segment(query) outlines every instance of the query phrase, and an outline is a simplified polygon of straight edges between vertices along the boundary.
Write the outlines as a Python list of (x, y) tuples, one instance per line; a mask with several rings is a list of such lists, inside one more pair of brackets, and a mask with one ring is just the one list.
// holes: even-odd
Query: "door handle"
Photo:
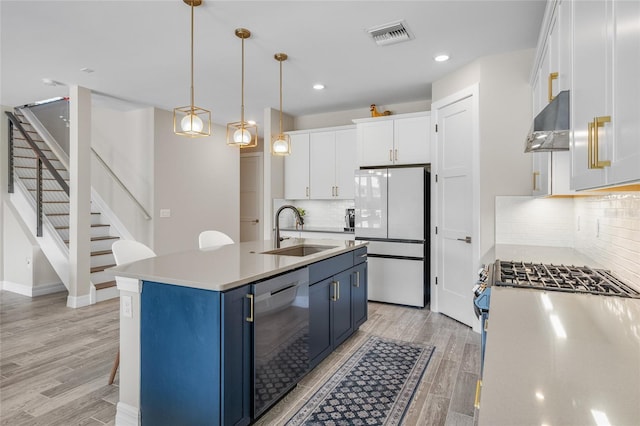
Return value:
[(465, 238), (459, 238), (456, 240), (461, 241), (462, 241), (466, 243), (471, 244), (472, 240), (470, 236), (466, 236)]
[(306, 197), (309, 197), (309, 188), (307, 185), (306, 190)]
[(394, 152), (395, 153), (394, 158), (395, 161), (398, 161), (398, 149), (395, 149)]
[(249, 317), (246, 317), (246, 321), (249, 322), (254, 322), (254, 295), (252, 294), (247, 294), (246, 296), (250, 301), (250, 313)]
[(340, 282), (338, 281), (336, 282), (337, 286), (337, 300), (341, 299), (340, 298)]
[(338, 187), (337, 185), (335, 188), (335, 195), (336, 197), (339, 196)]
[(333, 301), (337, 301), (337, 283), (336, 281), (332, 281), (333, 291), (331, 296), (331, 300)]
[(540, 172), (533, 172), (533, 191), (537, 191), (538, 190), (537, 185), (537, 178), (540, 174)]
[(360, 287), (360, 275), (359, 271), (357, 271), (355, 272), (356, 276), (356, 280), (355, 287)]
[(557, 72), (553, 72), (549, 74), (548, 79), (548, 102), (550, 103), (554, 98), (553, 93), (552, 95), (553, 81), (557, 79), (558, 79), (559, 73)]

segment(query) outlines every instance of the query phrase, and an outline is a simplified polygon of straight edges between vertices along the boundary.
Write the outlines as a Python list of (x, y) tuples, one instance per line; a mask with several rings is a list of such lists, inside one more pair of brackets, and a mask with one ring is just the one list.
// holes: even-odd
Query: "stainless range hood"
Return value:
[(569, 91), (561, 91), (535, 118), (532, 127), (526, 139), (524, 152), (533, 152), (564, 151), (569, 150), (570, 116), (570, 112)]

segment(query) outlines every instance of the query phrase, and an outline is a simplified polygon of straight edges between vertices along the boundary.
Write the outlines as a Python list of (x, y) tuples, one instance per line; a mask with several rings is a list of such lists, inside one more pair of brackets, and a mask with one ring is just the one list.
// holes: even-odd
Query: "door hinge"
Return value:
[(436, 123), (435, 128), (435, 132), (438, 132), (438, 126)]

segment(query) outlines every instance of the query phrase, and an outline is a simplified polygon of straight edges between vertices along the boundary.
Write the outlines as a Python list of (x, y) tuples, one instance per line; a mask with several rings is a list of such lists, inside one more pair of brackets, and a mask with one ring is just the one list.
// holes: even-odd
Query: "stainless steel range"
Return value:
[(610, 271), (599, 269), (595, 269), (585, 266), (572, 266), (496, 260), (493, 270), (493, 285), (514, 287), (587, 294), (636, 298), (640, 298), (640, 293), (612, 275)]

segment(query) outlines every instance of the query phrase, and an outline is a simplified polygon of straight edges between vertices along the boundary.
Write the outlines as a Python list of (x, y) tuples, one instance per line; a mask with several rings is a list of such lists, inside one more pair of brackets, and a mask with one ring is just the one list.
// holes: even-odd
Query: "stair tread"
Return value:
[(93, 284), (97, 291), (98, 290), (115, 287), (117, 284), (115, 280), (106, 282), (100, 283)]
[(112, 250), (108, 249), (110, 250), (102, 250), (91, 252), (91, 256), (96, 256), (112, 254), (113, 253)]
[(116, 266), (115, 264), (109, 264), (107, 265), (95, 266), (90, 269), (91, 274), (92, 273), (101, 272), (108, 268), (110, 268)]
[[(91, 237), (91, 241), (98, 241), (107, 240), (111, 239), (116, 240), (120, 239), (120, 237), (114, 236), (101, 236), (97, 237)], [(67, 245), (69, 242), (69, 240), (64, 240), (64, 241)]]
[[(104, 227), (108, 227), (111, 225), (107, 224), (91, 224), (92, 229), (93, 228)], [(56, 226), (53, 228), (61, 230), (64, 229), (69, 229), (69, 226), (67, 225), (63, 226)]]

